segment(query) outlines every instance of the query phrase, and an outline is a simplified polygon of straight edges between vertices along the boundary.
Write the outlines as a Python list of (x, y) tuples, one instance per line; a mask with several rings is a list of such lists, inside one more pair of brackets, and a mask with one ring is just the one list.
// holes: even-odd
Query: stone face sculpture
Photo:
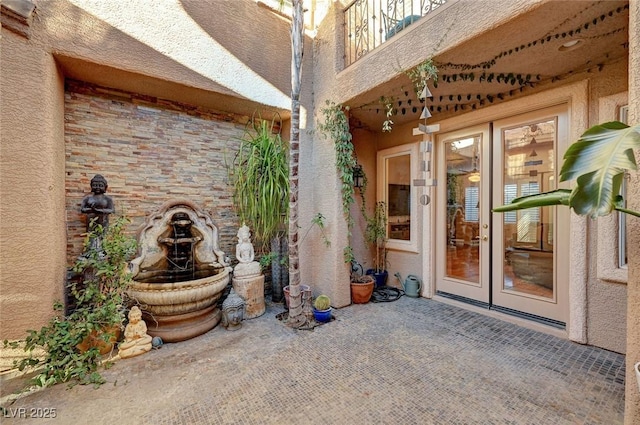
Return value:
[(115, 212), (114, 204), (112, 198), (105, 194), (108, 187), (107, 181), (101, 174), (96, 174), (91, 181), (91, 194), (84, 197), (81, 204), (81, 212), (87, 215), (86, 231), (90, 231), (98, 224), (103, 226), (104, 228), (108, 227), (109, 219), (109, 215)]
[(222, 325), (228, 330), (236, 330), (241, 328), (245, 309), (245, 303), (243, 299), (235, 293), (236, 292), (232, 289), (222, 305)]
[(129, 322), (125, 328), (124, 336), (125, 338), (123, 342), (119, 345), (119, 354), (120, 358), (127, 358), (136, 356), (150, 351), (152, 347), (152, 340), (151, 336), (147, 334), (147, 327), (144, 321), (142, 321), (142, 313), (138, 306), (133, 306), (128, 314)]

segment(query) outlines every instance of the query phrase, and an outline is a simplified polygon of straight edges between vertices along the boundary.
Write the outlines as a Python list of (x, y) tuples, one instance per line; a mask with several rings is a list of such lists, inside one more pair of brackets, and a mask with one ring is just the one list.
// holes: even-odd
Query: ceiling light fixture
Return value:
[(571, 40), (566, 42), (561, 45), (558, 49), (560, 51), (570, 51), (578, 48), (582, 46), (583, 44), (583, 40), (581, 39), (573, 39)]
[(480, 174), (476, 169), (475, 171), (471, 173), (468, 177), (468, 180), (471, 182), (476, 183), (480, 181), (481, 179)]

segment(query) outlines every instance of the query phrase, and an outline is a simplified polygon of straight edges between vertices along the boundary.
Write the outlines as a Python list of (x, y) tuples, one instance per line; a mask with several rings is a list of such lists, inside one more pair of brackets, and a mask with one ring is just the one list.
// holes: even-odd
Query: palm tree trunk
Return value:
[(304, 21), (302, 0), (293, 0), (291, 37), (292, 47), (292, 64), (291, 75), (292, 89), (291, 98), (292, 102), (290, 144), (289, 178), (290, 182), (289, 203), (289, 281), (290, 289), (289, 312), (288, 326), (299, 328), (305, 325), (306, 321), (302, 308), (302, 298), (300, 288), (299, 256), (298, 251), (298, 178), (299, 156), (300, 126), (300, 103), (301, 71), (303, 51)]

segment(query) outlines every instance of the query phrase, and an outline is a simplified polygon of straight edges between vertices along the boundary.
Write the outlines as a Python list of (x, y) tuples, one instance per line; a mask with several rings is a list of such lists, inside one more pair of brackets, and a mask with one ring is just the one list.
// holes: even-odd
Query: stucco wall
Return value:
[(27, 40), (2, 28), (2, 55), (0, 67), (0, 87), (2, 128), (0, 148), (0, 232), (1, 261), (0, 266), (0, 339), (24, 337), (27, 329), (39, 328), (51, 315), (54, 300), (61, 300), (65, 275), (64, 188), (63, 97), (63, 83), (52, 57), (36, 42)]
[(340, 195), (340, 184), (336, 174), (334, 144), (317, 129), (317, 123), (323, 120), (321, 109), (327, 107), (324, 101), (332, 98), (326, 92), (318, 91), (318, 83), (329, 81), (334, 77), (333, 61), (336, 53), (335, 32), (340, 27), (333, 8), (320, 24), (319, 33), (324, 34), (313, 41), (313, 62), (312, 75), (308, 76), (313, 82), (313, 109), (310, 113), (307, 129), (314, 132), (303, 132), (304, 139), (301, 145), (300, 167), (301, 183), (301, 195), (299, 204), (300, 214), (300, 226), (307, 226), (315, 213), (322, 213), (327, 219), (326, 233), (331, 243), (330, 247), (325, 247), (319, 239), (308, 241), (300, 245), (301, 268), (302, 283), (310, 282), (315, 294), (324, 293), (330, 297), (332, 305), (339, 308), (350, 304), (349, 267), (344, 261), (343, 249), (348, 243), (347, 237), (348, 231), (346, 222), (343, 216)]
[[(286, 20), (251, 1), (225, 2), (225, 7), (218, 7), (215, 1), (188, 1), (162, 4), (152, 8), (146, 0), (134, 0), (127, 2), (88, 2), (83, 0), (39, 1), (37, 14), (44, 24), (43, 31), (35, 34), (49, 45), (49, 50), (59, 56), (77, 58), (90, 63), (105, 65), (166, 81), (178, 81), (181, 85), (254, 100), (260, 103), (285, 109), (289, 108), (290, 81), (289, 26)], [(130, 87), (134, 80), (117, 82), (127, 90), (141, 93), (153, 87)], [(164, 86), (164, 98), (180, 97), (179, 89)], [(108, 79), (108, 74), (89, 77)], [(265, 46), (278, 46), (282, 49), (266, 49)], [(106, 81), (91, 81), (113, 86)], [(70, 72), (84, 72), (79, 69)]]
[[(605, 244), (598, 240), (599, 236), (605, 239), (608, 235), (598, 232), (598, 227), (605, 224), (602, 220), (608, 218), (601, 218), (597, 220), (588, 220), (587, 225), (589, 230), (588, 247), (588, 252), (592, 254), (588, 263), (588, 273), (589, 277), (587, 303), (587, 343), (610, 350), (622, 353), (626, 352), (626, 307), (627, 287), (626, 283), (620, 283), (599, 279), (597, 267), (600, 257), (608, 254), (616, 249), (617, 239), (616, 235), (608, 239)], [(615, 107), (600, 111), (599, 100), (604, 97), (627, 90), (627, 61), (622, 61), (603, 69), (603, 71), (590, 80), (590, 125), (617, 119)]]
[[(630, 425), (640, 423), (640, 393), (634, 376), (633, 365), (640, 360), (640, 220), (629, 220), (627, 231), (629, 247), (629, 281), (627, 287), (627, 331), (625, 409), (625, 424)], [(633, 124), (640, 124), (640, 62), (640, 0), (631, 0), (630, 4), (629, 51), (629, 69), (634, 71), (629, 73), (629, 103), (630, 107), (629, 122)], [(640, 212), (640, 172), (632, 173), (629, 196), (629, 207)], [(640, 149), (635, 149), (636, 158), (640, 158)]]

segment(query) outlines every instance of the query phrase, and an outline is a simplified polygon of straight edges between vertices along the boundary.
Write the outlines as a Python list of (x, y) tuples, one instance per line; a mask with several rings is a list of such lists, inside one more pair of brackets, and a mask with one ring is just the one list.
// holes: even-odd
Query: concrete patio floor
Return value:
[[(624, 394), (624, 356), (593, 347), (583, 346), (558, 337), (442, 302), (404, 297), (394, 302), (350, 306), (333, 312), (336, 319), (311, 331), (295, 331), (284, 326), (275, 316), (284, 309), (279, 304), (269, 305), (264, 316), (243, 322), (242, 329), (230, 332), (219, 326), (205, 335), (184, 342), (171, 344), (132, 359), (120, 360), (102, 374), (109, 381), (99, 388), (60, 385), (22, 397), (11, 404), (5, 403), (4, 424), (326, 424), (618, 424), (623, 422)], [(42, 414), (55, 408), (55, 419), (24, 418), (33, 413)]]

